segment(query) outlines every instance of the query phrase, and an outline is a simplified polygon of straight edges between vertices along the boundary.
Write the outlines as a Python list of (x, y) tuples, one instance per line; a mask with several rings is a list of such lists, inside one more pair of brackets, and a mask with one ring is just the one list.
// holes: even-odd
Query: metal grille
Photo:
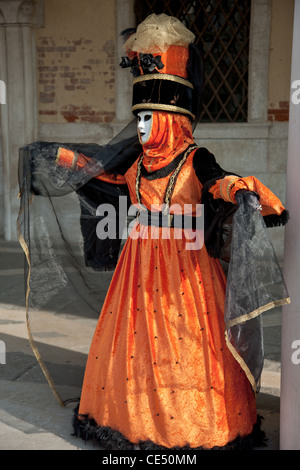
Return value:
[(195, 42), (202, 54), (204, 60), (205, 80), (205, 86), (203, 96), (202, 112), (200, 118), (201, 122), (240, 122), (247, 121), (248, 91), (248, 61), (249, 45), (251, 0), (135, 0), (135, 10), (137, 25), (152, 13), (164, 13), (176, 17), (186, 25), (196, 36)]

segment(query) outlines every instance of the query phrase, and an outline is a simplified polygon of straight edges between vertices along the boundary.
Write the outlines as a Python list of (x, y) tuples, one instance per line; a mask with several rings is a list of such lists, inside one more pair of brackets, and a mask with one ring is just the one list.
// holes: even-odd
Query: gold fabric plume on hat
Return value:
[(152, 14), (146, 18), (143, 22), (138, 25), (136, 32), (128, 38), (124, 45), (125, 51), (135, 51), (141, 53), (164, 53), (172, 45), (176, 45), (183, 46), (188, 48), (190, 43), (194, 42), (195, 35), (189, 30), (175, 17), (169, 16), (165, 14)]

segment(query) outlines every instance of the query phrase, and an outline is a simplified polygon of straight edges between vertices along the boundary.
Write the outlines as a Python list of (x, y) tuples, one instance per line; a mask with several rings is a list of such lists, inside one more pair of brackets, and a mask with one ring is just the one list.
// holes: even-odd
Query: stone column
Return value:
[(293, 96), (295, 92), (293, 86), (300, 78), (300, 0), (295, 0), (291, 84), (291, 92), (288, 141), (287, 180), (287, 189), (286, 206), (290, 212), (291, 218), (286, 227), (285, 234), (284, 274), (292, 304), (284, 306), (282, 313), (281, 372), (280, 432), (280, 450), (300, 450), (300, 297), (299, 290), (300, 268), (300, 197), (299, 186), (300, 164), (299, 152), (300, 146), (300, 101)]
[(123, 48), (123, 41), (120, 34), (125, 29), (136, 26), (136, 22), (134, 12), (134, 4), (133, 0), (116, 0), (116, 18), (117, 50), (116, 59), (117, 57), (116, 69), (117, 67), (116, 76), (116, 122), (123, 125), (133, 119), (133, 116), (131, 111), (132, 99), (133, 76), (130, 72), (130, 69), (121, 69), (118, 65), (121, 60), (121, 57), (125, 55)]
[(272, 4), (271, 0), (252, 0), (251, 5), (250, 35), (249, 54), (249, 76), (248, 80), (249, 84), (248, 111), (248, 122), (252, 123), (261, 122), (267, 122), (268, 118), (268, 70), (270, 33), (271, 11)]
[(33, 141), (37, 138), (37, 105), (35, 32), (33, 28), (42, 26), (43, 16), (43, 3), (39, 0), (0, 0), (0, 79), (6, 84), (6, 103), (0, 106), (1, 119), (2, 149), (2, 167), (4, 200), (3, 209), (4, 214), (3, 221), (3, 231), (5, 239), (13, 240), (17, 238), (16, 221), (19, 205), (18, 198), (18, 148)]

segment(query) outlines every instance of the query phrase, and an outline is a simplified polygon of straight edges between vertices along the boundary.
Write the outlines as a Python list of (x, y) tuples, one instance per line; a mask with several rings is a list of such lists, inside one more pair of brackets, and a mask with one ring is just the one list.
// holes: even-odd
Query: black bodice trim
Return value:
[[(210, 180), (216, 180), (217, 178), (221, 178), (225, 174), (227, 174), (217, 163), (213, 154), (209, 152), (206, 148), (202, 147), (196, 150), (193, 157), (193, 166), (195, 170), (197, 176), (202, 185), (206, 184)], [(184, 154), (187, 149), (186, 149), (174, 158), (169, 164), (164, 167), (159, 169), (152, 172), (148, 172), (146, 167), (142, 164), (142, 177), (148, 180), (152, 180), (161, 179), (169, 175), (176, 169)]]

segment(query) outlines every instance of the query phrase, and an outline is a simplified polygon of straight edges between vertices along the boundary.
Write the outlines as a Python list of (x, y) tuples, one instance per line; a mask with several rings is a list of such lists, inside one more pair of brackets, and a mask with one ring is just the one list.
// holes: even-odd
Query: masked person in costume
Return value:
[[(202, 83), (201, 66), (193, 42), (194, 36), (177, 19), (163, 15), (151, 15), (134, 31), (126, 32), (125, 47), (128, 55), (121, 65), (131, 67), (133, 74), (133, 112), (138, 117), (139, 155), (132, 161), (104, 169), (92, 177), (109, 185), (122, 184), (128, 189), (131, 203), (138, 208), (138, 217), (121, 253), (101, 311), (88, 356), (80, 402), (74, 418), (74, 432), (85, 439), (94, 438), (102, 446), (110, 448), (139, 449), (177, 448), (192, 449), (246, 449), (252, 447), (258, 424), (255, 391), (262, 368), (263, 353), (260, 318), (264, 310), (289, 301), (269, 243), (262, 240), (268, 226), (284, 224), (288, 216), (280, 200), (253, 176), (244, 178), (224, 171), (207, 149), (197, 147), (193, 137), (193, 124), (197, 118)], [(67, 167), (72, 163), (79, 176), (85, 166), (93, 168), (83, 149), (59, 146), (56, 165)], [(222, 227), (235, 213), (232, 243), (232, 253), (227, 280), (220, 262), (224, 243)], [(185, 223), (197, 236), (198, 204), (204, 204), (205, 242), (189, 250), (191, 233), (183, 229)], [(263, 243), (267, 259), (266, 264), (258, 263), (257, 246)], [(189, 214), (184, 213), (185, 204), (190, 207)], [(245, 256), (251, 256), (253, 263), (249, 262)]]

